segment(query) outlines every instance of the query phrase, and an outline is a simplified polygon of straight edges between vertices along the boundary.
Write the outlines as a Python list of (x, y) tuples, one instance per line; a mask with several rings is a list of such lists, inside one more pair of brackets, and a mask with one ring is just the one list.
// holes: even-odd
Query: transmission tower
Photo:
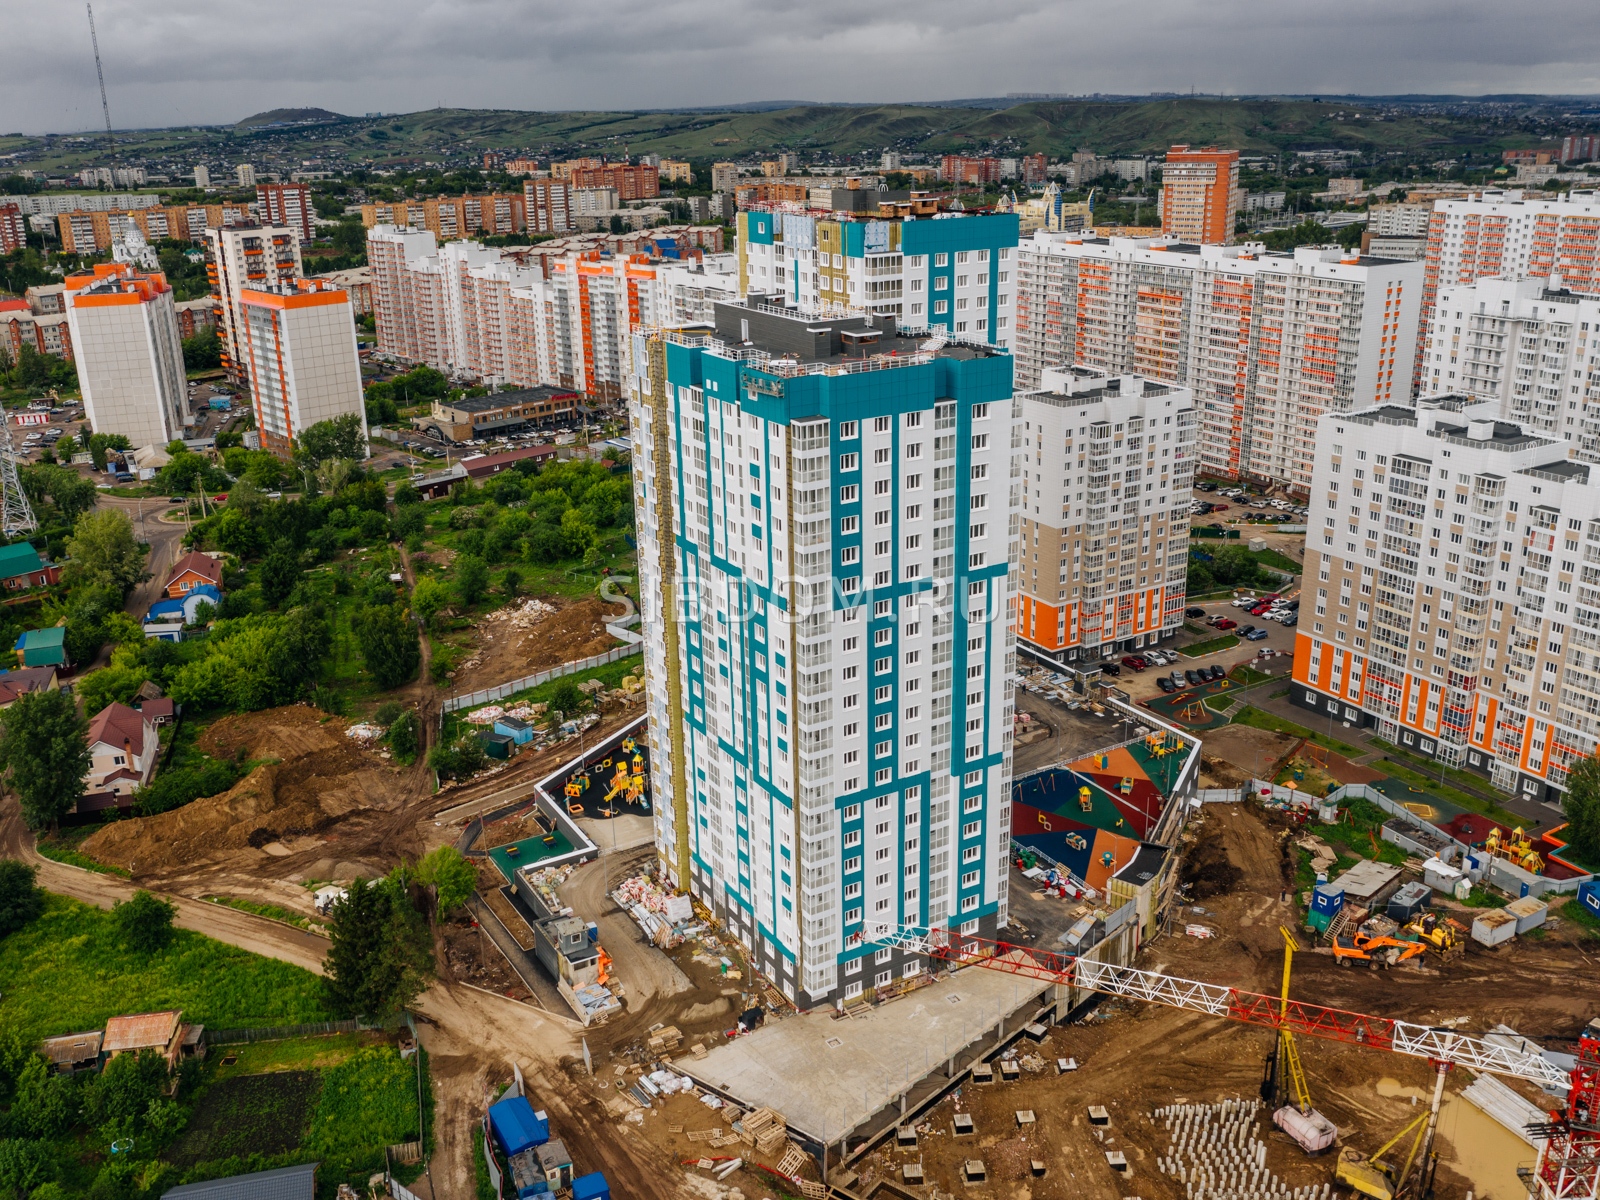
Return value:
[(91, 38), (100, 91), (107, 138), (108, 151), (112, 149), (113, 141), (111, 121), (109, 115), (109, 108), (100, 57), (91, 3), (85, 1), (91, 33)]
[(9, 424), (0, 420), (0, 533), (8, 539), (37, 530), (38, 524), (20, 480)]

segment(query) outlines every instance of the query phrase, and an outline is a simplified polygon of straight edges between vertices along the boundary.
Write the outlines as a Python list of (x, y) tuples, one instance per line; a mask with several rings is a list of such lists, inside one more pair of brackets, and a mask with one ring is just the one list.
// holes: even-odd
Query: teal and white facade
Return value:
[(669, 877), (709, 905), (778, 988), (803, 1008), (844, 999), (922, 970), (919, 957), (861, 942), (865, 923), (935, 926), (987, 937), (1006, 922), (1016, 551), (1021, 491), (1010, 355), (993, 347), (901, 339), (889, 316), (787, 311), (766, 305), (716, 305), (716, 331), (636, 333), (631, 411), (657, 845)]
[(738, 214), (738, 246), (741, 295), (781, 297), (787, 305), (817, 312), (846, 308), (893, 316), (902, 327), (939, 330), (952, 337), (1004, 347), (1013, 345), (1019, 220), (1014, 213), (980, 214), (943, 213), (923, 218), (853, 219), (839, 215), (754, 209)]

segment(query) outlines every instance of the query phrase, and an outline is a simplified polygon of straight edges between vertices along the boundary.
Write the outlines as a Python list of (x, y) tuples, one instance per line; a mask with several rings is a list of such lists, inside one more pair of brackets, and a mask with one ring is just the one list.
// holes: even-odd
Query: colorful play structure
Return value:
[[(644, 811), (649, 812), (649, 778), (644, 749), (630, 736), (623, 739), (614, 754), (606, 753), (579, 766), (569, 775), (563, 786), (569, 815), (578, 817), (590, 815), (609, 818), (616, 815), (619, 810), (618, 802), (640, 806)], [(586, 794), (596, 782), (606, 790), (594, 809), (584, 802)], [(609, 769), (613, 773), (608, 777), (601, 773)]]

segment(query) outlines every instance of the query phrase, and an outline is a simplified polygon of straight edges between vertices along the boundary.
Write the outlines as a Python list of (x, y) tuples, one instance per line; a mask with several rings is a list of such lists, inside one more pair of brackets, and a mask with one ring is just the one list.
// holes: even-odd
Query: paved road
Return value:
[(135, 538), (151, 545), (145, 568), (150, 578), (136, 586), (129, 595), (124, 610), (141, 619), (152, 603), (161, 596), (163, 587), (173, 565), (182, 552), (182, 540), (187, 530), (182, 523), (163, 521), (160, 516), (169, 509), (165, 496), (138, 499), (118, 497), (102, 493), (98, 500), (98, 507), (119, 509), (132, 520)]

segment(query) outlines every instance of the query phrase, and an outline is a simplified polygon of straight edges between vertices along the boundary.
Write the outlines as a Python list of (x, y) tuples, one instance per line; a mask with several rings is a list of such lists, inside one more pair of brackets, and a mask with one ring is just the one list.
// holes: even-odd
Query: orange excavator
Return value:
[(1392, 936), (1368, 934), (1358, 930), (1353, 936), (1335, 938), (1332, 948), (1336, 963), (1341, 966), (1363, 963), (1375, 971), (1424, 955), (1429, 947), (1423, 941), (1407, 941)]

